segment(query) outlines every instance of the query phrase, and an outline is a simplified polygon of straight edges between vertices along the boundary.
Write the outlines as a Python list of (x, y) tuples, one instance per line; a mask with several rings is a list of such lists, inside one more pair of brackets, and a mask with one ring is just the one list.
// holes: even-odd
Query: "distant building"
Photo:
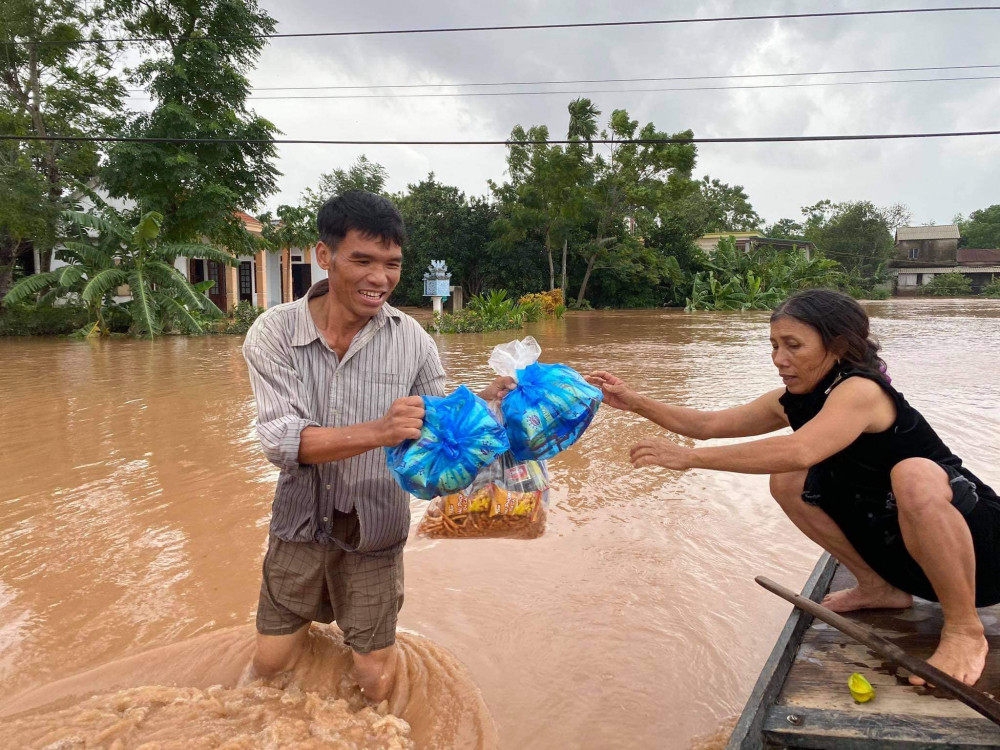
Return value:
[[(266, 308), (303, 297), (312, 284), (326, 277), (326, 272), (319, 266), (312, 248), (284, 248), (279, 252), (258, 251), (255, 255), (242, 255), (237, 257), (237, 266), (231, 266), (207, 259), (177, 257), (174, 266), (193, 283), (211, 280), (216, 283), (206, 294), (223, 312), (232, 312), (239, 302), (244, 301)], [(243, 211), (235, 213), (250, 234), (260, 237), (264, 226), (256, 219)], [(39, 252), (35, 250), (23, 263), (22, 272), (26, 275), (37, 273), (40, 266)], [(120, 303), (131, 298), (129, 290), (126, 286), (119, 288), (116, 298)], [(53, 269), (66, 264), (57, 258), (53, 258), (51, 265)]]
[(895, 256), (890, 263), (890, 273), (895, 276), (897, 293), (902, 295), (916, 293), (920, 287), (929, 283), (936, 275), (948, 273), (960, 273), (970, 278), (973, 292), (977, 292), (1000, 273), (1000, 249), (959, 248), (960, 235), (959, 226), (953, 225), (910, 227), (901, 227), (896, 231)]
[[(260, 307), (266, 308), (303, 297), (312, 284), (327, 276), (314, 260), (312, 248), (284, 248), (279, 252), (258, 251), (254, 256), (239, 255), (235, 267), (204, 259), (189, 259), (181, 269), (193, 283), (211, 279), (216, 283), (207, 295), (223, 311), (231, 312), (239, 302), (245, 301)], [(258, 220), (243, 212), (236, 212), (249, 234), (261, 237), (263, 226)]]
[(769, 246), (784, 250), (804, 250), (807, 259), (811, 259), (811, 252), (816, 249), (814, 244), (808, 241), (772, 238), (765, 237), (761, 232), (747, 231), (742, 232), (718, 232), (706, 234), (697, 239), (695, 243), (705, 252), (709, 254), (714, 253), (720, 241), (729, 237), (733, 237), (737, 248), (745, 252), (749, 252), (763, 246)]
[(955, 262), (960, 238), (960, 233), (958, 225), (949, 225), (913, 227), (901, 227), (897, 229), (895, 238), (896, 260), (919, 261), (924, 263), (945, 262)]

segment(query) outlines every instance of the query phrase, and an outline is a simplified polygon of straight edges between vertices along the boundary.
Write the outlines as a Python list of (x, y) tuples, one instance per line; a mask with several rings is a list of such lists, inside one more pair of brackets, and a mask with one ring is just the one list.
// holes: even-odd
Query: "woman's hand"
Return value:
[(650, 438), (642, 441), (632, 448), (630, 455), (632, 464), (636, 468), (648, 466), (661, 466), (669, 469), (680, 470), (692, 469), (691, 456), (692, 449), (677, 444), (671, 440), (664, 438)]
[(516, 388), (517, 383), (512, 377), (506, 376), (498, 376), (493, 380), (491, 384), (478, 394), (480, 398), (487, 402), (498, 401)]
[(616, 376), (608, 372), (602, 371), (595, 371), (589, 376), (585, 378), (589, 383), (601, 389), (603, 396), (603, 402), (614, 408), (627, 411), (634, 411), (638, 406), (641, 400), (641, 396), (629, 388), (626, 383)]

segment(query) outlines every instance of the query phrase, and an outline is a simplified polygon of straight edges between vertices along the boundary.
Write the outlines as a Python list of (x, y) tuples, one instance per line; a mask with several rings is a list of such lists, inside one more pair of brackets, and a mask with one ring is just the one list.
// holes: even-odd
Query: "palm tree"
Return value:
[(235, 265), (235, 259), (228, 253), (203, 243), (158, 243), (163, 216), (156, 212), (146, 212), (131, 226), (123, 215), (90, 190), (83, 190), (95, 205), (91, 212), (68, 210), (62, 213), (62, 218), (77, 230), (77, 239), (64, 241), (55, 255), (68, 264), (49, 272), (26, 277), (17, 283), (4, 298), (4, 304), (21, 303), (43, 293), (39, 305), (60, 297), (75, 296), (86, 305), (91, 317), (87, 335), (106, 335), (111, 333), (106, 314), (114, 305), (115, 289), (128, 285), (132, 299), (123, 305), (131, 320), (130, 332), (152, 338), (170, 325), (187, 332), (203, 332), (203, 317), (218, 318), (224, 315), (205, 294), (212, 281), (194, 285), (172, 264), (176, 257), (205, 258), (229, 265)]
[(577, 98), (568, 105), (570, 117), (567, 136), (568, 139), (580, 138), (588, 143), (588, 153), (593, 155), (593, 145), (592, 141), (598, 132), (597, 118), (601, 113), (589, 98)]

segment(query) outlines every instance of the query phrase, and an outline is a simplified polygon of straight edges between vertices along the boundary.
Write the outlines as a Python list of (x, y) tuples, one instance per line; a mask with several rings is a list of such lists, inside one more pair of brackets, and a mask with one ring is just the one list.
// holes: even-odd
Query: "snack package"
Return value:
[(420, 437), (385, 450), (389, 470), (400, 486), (417, 497), (426, 500), (458, 491), (470, 485), (484, 467), (488, 466), (510, 448), (504, 428), (485, 402), (463, 385), (446, 397), (424, 396), (425, 416)]
[(584, 432), (596, 414), (602, 399), (601, 390), (587, 383), (573, 368), (560, 364), (543, 364), (536, 362), (542, 350), (532, 336), (494, 347), (489, 363), (498, 375), (512, 376), (517, 382), (517, 387), (501, 401), (501, 410), (513, 456), (520, 460), (547, 460), (572, 445)]
[(431, 538), (505, 538), (534, 539), (544, 534), (548, 501), (548, 474), (544, 462), (530, 461), (519, 461), (508, 451), (480, 472), (473, 483), (462, 491), (438, 498), (430, 504), (418, 528), (418, 534)]

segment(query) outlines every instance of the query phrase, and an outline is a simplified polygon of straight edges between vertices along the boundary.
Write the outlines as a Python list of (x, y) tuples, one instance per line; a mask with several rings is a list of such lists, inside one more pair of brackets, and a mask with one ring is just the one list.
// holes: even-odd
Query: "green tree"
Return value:
[(967, 220), (957, 217), (962, 237), (962, 246), (977, 248), (1000, 248), (1000, 203), (989, 207), (972, 212)]
[(277, 207), (275, 218), (267, 211), (256, 218), (263, 224), (262, 235), (268, 245), (268, 249), (275, 252), (288, 248), (304, 248), (314, 246), (318, 240), (318, 232), (316, 222), (316, 212), (306, 206), (292, 206), (284, 204)]
[(582, 140), (588, 144), (588, 155), (593, 155), (593, 146), (592, 141), (598, 133), (599, 129), (597, 117), (602, 113), (589, 98), (578, 98), (570, 103), (568, 107), (570, 117), (567, 138), (573, 140)]
[(4, 300), (5, 304), (19, 304), (43, 293), (40, 304), (50, 303), (59, 297), (78, 296), (89, 312), (91, 334), (106, 335), (111, 332), (109, 313), (119, 307), (114, 299), (119, 288), (127, 284), (132, 300), (122, 306), (131, 321), (130, 332), (152, 338), (170, 325), (184, 332), (202, 332), (202, 317), (221, 317), (221, 313), (204, 293), (212, 282), (193, 286), (173, 264), (175, 257), (205, 258), (231, 264), (233, 258), (215, 248), (201, 243), (165, 243), (161, 237), (162, 215), (149, 211), (132, 224), (129, 215), (120, 213), (90, 191), (85, 191), (95, 207), (89, 212), (65, 211), (62, 217), (77, 229), (76, 238), (63, 241), (56, 256), (67, 264), (52, 271), (26, 277), (14, 285)]
[(763, 232), (766, 237), (778, 239), (805, 240), (804, 225), (796, 220), (788, 218), (783, 218), (772, 224), (764, 227)]
[(758, 229), (763, 221), (753, 208), (741, 185), (731, 186), (707, 175), (699, 182), (698, 200), (688, 210), (698, 211), (698, 217), (702, 224), (702, 233), (733, 231), (749, 231)]
[(826, 254), (841, 264), (845, 270), (862, 281), (875, 278), (879, 270), (894, 254), (894, 230), (909, 220), (909, 212), (901, 205), (879, 208), (869, 201), (856, 201), (833, 204), (829, 199), (802, 209), (805, 219), (805, 237)]
[(311, 211), (314, 218), (322, 205), (330, 198), (352, 190), (362, 190), (378, 194), (383, 194), (388, 175), (387, 170), (380, 164), (370, 160), (362, 153), (348, 169), (337, 169), (321, 175), (316, 188), (307, 188), (303, 193), (301, 205)]
[[(90, 136), (116, 131), (125, 89), (112, 73), (114, 47), (105, 43), (73, 44), (87, 38), (100, 38), (108, 27), (105, 3), (76, 0), (5, 0), (0, 17), (0, 39), (5, 50), (0, 58), (0, 128), (5, 134), (31, 136)], [(58, 239), (58, 220), (72, 183), (91, 180), (98, 167), (99, 147), (94, 142), (7, 142), (0, 146), (0, 263), (0, 298), (8, 291), (12, 270), (20, 256), (37, 249), (40, 254), (42, 271), (49, 271), (53, 249)]]
[[(496, 223), (495, 230), (502, 247), (509, 248), (535, 234), (542, 237), (549, 275), (549, 289), (557, 288), (554, 247), (561, 245), (563, 253), (560, 288), (565, 288), (567, 271), (566, 267), (569, 242), (583, 217), (583, 191), (589, 178), (585, 151), (581, 144), (572, 144), (565, 148), (548, 145), (548, 129), (544, 126), (531, 127), (527, 132), (519, 125), (512, 130), (510, 141), (538, 141), (530, 145), (510, 144), (507, 159), (511, 181), (501, 186), (491, 183), (491, 189), (504, 205), (503, 215)], [(576, 132), (588, 132), (586, 124), (574, 123), (573, 108), (571, 104), (570, 138)], [(586, 112), (595, 111), (591, 106)]]
[(506, 288), (514, 299), (524, 293), (542, 288), (543, 279), (537, 259), (537, 244), (517, 243), (503, 247), (492, 239), (491, 226), (499, 216), (498, 206), (477, 198), (470, 200), (457, 187), (441, 184), (432, 173), (419, 183), (409, 185), (406, 193), (393, 197), (404, 219), (408, 238), (403, 250), (404, 258), (401, 280), (393, 299), (403, 304), (423, 304), (423, 275), (431, 259), (441, 259), (447, 262), (455, 285), (460, 285), (472, 296), (490, 289)]
[(262, 37), (275, 29), (275, 21), (250, 0), (114, 0), (128, 34), (168, 40), (151, 43), (144, 59), (131, 73), (131, 81), (146, 88), (155, 103), (151, 111), (133, 115), (126, 130), (130, 136), (146, 138), (235, 139), (243, 143), (119, 143), (109, 149), (108, 162), (102, 173), (102, 183), (113, 197), (134, 199), (141, 213), (155, 212), (163, 216), (162, 231), (166, 240), (184, 242), (205, 237), (241, 254), (256, 251), (256, 244), (235, 214), (240, 210), (252, 210), (276, 190), (275, 146), (269, 142), (278, 131), (273, 124), (246, 108), (250, 87), (248, 76), (266, 42)]
[[(594, 180), (587, 199), (594, 226), (592, 238), (582, 250), (586, 265), (575, 304), (580, 307), (585, 299), (588, 284), (595, 268), (610, 269), (624, 276), (640, 271), (642, 281), (650, 282), (649, 262), (653, 259), (639, 241), (639, 237), (655, 222), (659, 207), (668, 202), (680, 184), (689, 183), (697, 151), (693, 144), (656, 143), (650, 144), (622, 143), (634, 139), (650, 140), (694, 137), (690, 130), (671, 136), (657, 130), (651, 122), (640, 130), (638, 121), (631, 120), (625, 110), (615, 110), (602, 137), (612, 141), (606, 153), (593, 156)], [(654, 267), (652, 275), (663, 269)]]

